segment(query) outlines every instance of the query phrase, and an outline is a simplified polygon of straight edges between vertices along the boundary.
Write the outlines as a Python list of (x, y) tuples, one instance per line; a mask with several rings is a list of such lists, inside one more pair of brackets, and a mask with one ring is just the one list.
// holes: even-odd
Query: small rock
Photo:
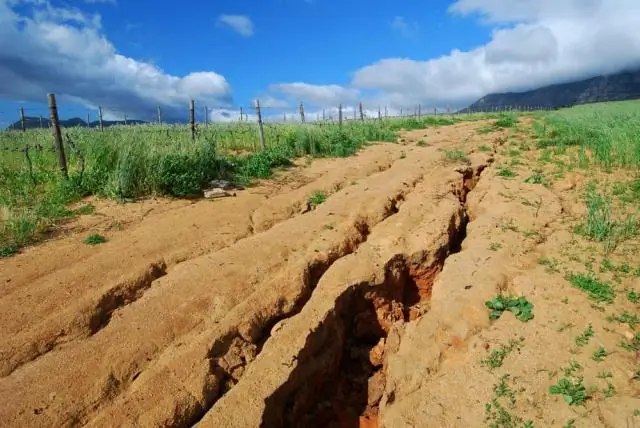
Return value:
[(369, 406), (374, 406), (379, 403), (384, 391), (386, 380), (383, 371), (377, 371), (368, 381), (368, 393), (367, 400)]
[(204, 197), (208, 199), (224, 197), (233, 196), (233, 195), (220, 188), (212, 188), (214, 189), (210, 189), (204, 190)]

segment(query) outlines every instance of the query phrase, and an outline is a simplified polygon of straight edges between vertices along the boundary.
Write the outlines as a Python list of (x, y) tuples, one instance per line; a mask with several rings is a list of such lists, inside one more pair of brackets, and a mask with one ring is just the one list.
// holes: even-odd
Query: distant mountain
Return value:
[[(25, 129), (42, 128), (48, 128), (50, 125), (50, 121), (48, 118), (32, 117), (25, 117)], [(60, 120), (60, 126), (64, 128), (75, 127), (87, 127), (87, 122), (84, 120), (78, 117), (64, 120)], [(103, 127), (107, 127), (115, 125), (124, 125), (125, 121), (107, 121), (103, 120)], [(8, 125), (7, 130), (12, 129), (20, 130), (22, 125), (20, 119), (9, 126)], [(141, 120), (127, 120), (126, 125), (142, 124), (149, 123)], [(96, 128), (100, 126), (98, 121), (89, 122), (89, 127)]]
[(525, 92), (516, 92), (489, 94), (462, 110), (462, 112), (475, 111), (492, 111), (497, 108), (514, 107), (538, 107), (542, 106), (556, 108), (598, 102), (640, 99), (640, 70), (633, 72), (625, 72), (597, 77), (569, 83), (556, 84)]

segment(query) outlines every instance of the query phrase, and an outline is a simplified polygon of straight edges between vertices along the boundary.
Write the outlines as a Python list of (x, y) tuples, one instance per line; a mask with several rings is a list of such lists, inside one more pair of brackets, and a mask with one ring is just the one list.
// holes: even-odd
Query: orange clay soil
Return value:
[[(526, 142), (530, 137), (512, 130), (477, 133), (488, 122), (471, 122), (405, 133), (398, 144), (373, 144), (354, 157), (304, 162), (232, 197), (214, 201), (151, 200), (125, 205), (95, 200), (96, 213), (63, 226), (59, 237), (0, 263), (0, 403), (0, 426), (83, 426), (319, 427), (474, 427), (493, 423), (503, 426), (560, 426), (575, 418), (576, 426), (623, 427), (638, 420), (633, 414), (639, 408), (638, 351), (633, 350), (634, 327), (629, 318), (639, 310), (621, 290), (640, 292), (636, 277), (618, 274), (613, 304), (594, 304), (585, 293), (571, 286), (558, 271), (580, 272), (589, 252), (600, 263), (602, 246), (571, 233), (584, 211), (584, 175), (574, 171), (546, 186), (524, 182), (536, 165), (539, 150), (522, 150), (512, 167), (519, 175), (510, 179), (496, 175), (513, 158), (509, 144)], [(509, 312), (490, 322), (485, 302), (500, 294), (525, 297), (534, 304), (534, 319), (522, 323)], [(581, 406), (572, 406), (547, 390), (565, 376), (582, 377), (590, 396)], [(639, 254), (633, 240), (620, 244), (610, 256), (615, 266), (638, 266)], [(82, 243), (83, 237), (98, 231), (110, 240), (93, 248)], [(306, 200), (316, 191), (325, 191), (328, 199), (314, 208)], [(601, 344), (607, 355), (594, 357)], [(543, 164), (541, 174), (554, 174)]]

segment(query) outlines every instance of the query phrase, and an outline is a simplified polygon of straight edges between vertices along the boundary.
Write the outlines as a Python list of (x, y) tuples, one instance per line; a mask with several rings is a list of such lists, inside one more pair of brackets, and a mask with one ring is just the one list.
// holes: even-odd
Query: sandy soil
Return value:
[[(640, 266), (639, 240), (630, 238), (605, 255), (602, 246), (573, 233), (585, 215), (584, 186), (594, 176), (601, 185), (626, 177), (597, 171), (557, 169), (573, 153), (558, 153), (545, 163), (527, 131), (530, 121), (513, 130), (478, 133), (486, 122), (473, 122), (404, 133), (398, 144), (373, 144), (354, 157), (301, 162), (260, 185), (216, 201), (149, 200), (124, 205), (94, 200), (96, 212), (64, 226), (59, 237), (0, 262), (0, 426), (71, 426), (352, 427), (388, 427), (563, 426), (624, 427), (640, 425), (640, 352), (633, 344), (639, 305), (626, 295), (640, 290), (634, 270)], [(591, 265), (602, 282), (612, 282), (615, 296), (609, 303), (595, 302), (567, 281), (568, 274), (584, 272)], [(500, 294), (523, 297), (533, 304), (533, 319), (523, 322), (509, 312), (492, 321), (485, 303)], [(548, 389), (562, 378), (584, 385), (589, 396), (581, 405), (571, 405)], [(109, 242), (93, 247), (83, 244), (84, 236), (97, 232), (106, 236)], [(306, 201), (316, 190), (327, 193), (327, 200), (314, 208)], [(536, 170), (548, 180), (526, 180)], [(518, 175), (506, 177), (500, 172), (509, 167)], [(614, 214), (623, 214), (628, 206), (619, 205)]]

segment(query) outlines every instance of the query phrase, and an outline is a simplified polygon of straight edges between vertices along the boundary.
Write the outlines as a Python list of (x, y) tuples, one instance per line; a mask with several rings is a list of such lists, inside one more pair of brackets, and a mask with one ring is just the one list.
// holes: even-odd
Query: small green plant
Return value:
[(311, 208), (314, 208), (319, 205), (325, 202), (327, 198), (327, 194), (323, 191), (315, 191), (308, 199), (308, 203)]
[(596, 302), (613, 303), (615, 293), (613, 289), (609, 284), (598, 281), (595, 277), (581, 274), (571, 274), (567, 276), (567, 280), (575, 287), (589, 294), (589, 297)]
[(501, 367), (505, 359), (514, 349), (518, 348), (522, 345), (524, 341), (523, 336), (517, 340), (510, 340), (507, 345), (500, 344), (497, 348), (493, 350), (487, 358), (481, 361), (481, 364), (487, 366), (490, 370)]
[(633, 331), (635, 328), (640, 323), (640, 319), (637, 314), (632, 314), (626, 311), (625, 311), (618, 315), (612, 315), (608, 317), (608, 320), (612, 322), (617, 322), (623, 324), (627, 324)]
[(469, 159), (465, 153), (460, 150), (456, 149), (452, 149), (450, 150), (444, 150), (443, 155), (445, 160), (449, 162), (459, 162), (470, 163)]
[(548, 185), (548, 183), (544, 176), (541, 172), (534, 172), (534, 174), (525, 179), (524, 182), (530, 184), (537, 184)]
[(600, 362), (604, 360), (604, 359), (608, 354), (605, 348), (601, 345), (592, 355), (592, 359), (597, 362)]
[(534, 305), (525, 298), (527, 297), (506, 297), (502, 295), (498, 295), (491, 300), (485, 302), (485, 306), (490, 310), (489, 317), (491, 320), (495, 320), (499, 319), (504, 311), (512, 312), (517, 319), (523, 322), (526, 322), (534, 318), (533, 311)]
[(500, 167), (498, 170), (497, 175), (501, 177), (510, 178), (517, 176), (517, 175), (513, 170), (508, 167)]
[(95, 206), (91, 204), (87, 204), (74, 210), (73, 211), (74, 214), (79, 215), (86, 215), (93, 214), (95, 211)]
[(424, 147), (428, 145), (424, 139), (420, 139), (417, 143), (417, 146)]
[(575, 428), (575, 421), (574, 419), (570, 419), (564, 424), (563, 428)]
[(511, 379), (509, 374), (502, 376), (499, 383), (493, 387), (494, 397), (491, 402), (485, 404), (485, 420), (491, 428), (514, 428), (518, 427), (527, 428), (533, 428), (533, 421), (525, 421), (519, 416), (511, 414), (501, 402), (506, 400), (506, 406), (511, 409), (515, 408), (516, 402), (516, 398), (515, 393), (508, 383)]
[(585, 401), (591, 397), (583, 383), (582, 378), (572, 379), (563, 378), (558, 381), (558, 383), (553, 385), (549, 388), (549, 393), (552, 395), (561, 395), (566, 403), (571, 406), (576, 405), (582, 405)]
[(478, 151), (481, 152), (490, 152), (492, 151), (491, 147), (490, 147), (486, 145), (482, 145), (478, 147)]
[(539, 264), (543, 266), (546, 266), (546, 271), (549, 273), (557, 273), (561, 271), (558, 269), (559, 263), (555, 258), (550, 259), (546, 258), (543, 258), (538, 261), (538, 265)]
[(502, 248), (502, 244), (498, 242), (491, 242), (488, 248), (491, 251), (497, 251)]
[(622, 341), (620, 344), (621, 347), (626, 350), (630, 352), (639, 352), (640, 350), (640, 332), (637, 332), (632, 338), (629, 342)]
[(634, 290), (629, 290), (627, 293), (627, 299), (632, 303), (636, 303), (634, 304), (640, 303), (640, 293), (639, 293)]
[(582, 334), (577, 337), (576, 337), (575, 341), (576, 345), (580, 347), (585, 346), (587, 345), (591, 337), (593, 337), (594, 333), (593, 329), (591, 324), (589, 324), (587, 328)]
[(98, 245), (107, 242), (107, 238), (101, 235), (97, 234), (93, 234), (85, 238), (83, 242), (88, 245)]
[(514, 127), (517, 125), (518, 121), (515, 115), (507, 114), (501, 114), (499, 118), (493, 125), (497, 128), (509, 128)]

